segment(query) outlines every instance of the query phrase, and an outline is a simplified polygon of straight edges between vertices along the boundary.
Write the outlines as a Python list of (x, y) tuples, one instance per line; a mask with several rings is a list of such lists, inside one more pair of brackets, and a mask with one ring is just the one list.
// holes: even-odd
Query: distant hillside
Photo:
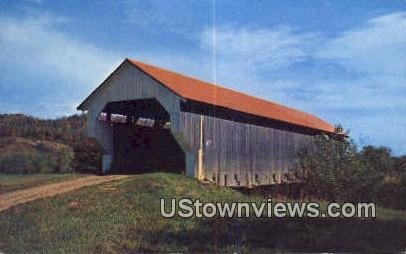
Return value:
[[(50, 163), (54, 169), (52, 172), (71, 171), (96, 171), (99, 167), (100, 155), (92, 143), (86, 139), (85, 129), (86, 115), (76, 115), (54, 119), (50, 119), (46, 120), (20, 114), (0, 114), (0, 148), (1, 158), (7, 161), (0, 164), (0, 171), (7, 172), (11, 170), (15, 172), (43, 172), (44, 168), (39, 168), (45, 165), (42, 163), (34, 163), (34, 161), (47, 161), (44, 159), (38, 159), (49, 156), (49, 160), (54, 161), (62, 165), (55, 166), (55, 163)], [(61, 159), (56, 151), (58, 147), (65, 147), (66, 152), (65, 156), (67, 161)], [(19, 169), (21, 159), (32, 166), (28, 166), (31, 170)], [(4, 169), (4, 163), (12, 167), (13, 163), (15, 169), (10, 168)], [(52, 152), (45, 149), (53, 147)], [(47, 168), (46, 172), (51, 172)]]
[(30, 152), (37, 151), (45, 153), (57, 153), (63, 150), (68, 149), (68, 146), (57, 142), (37, 140), (37, 141), (29, 139), (17, 137), (9, 137), (0, 139), (0, 155), (8, 155), (17, 152)]
[(71, 148), (63, 144), (51, 141), (35, 140), (17, 137), (0, 138), (0, 172), (11, 173), (22, 173), (55, 172), (70, 172), (72, 169), (70, 164), (73, 157), (73, 152)]
[(6, 137), (13, 136), (29, 138), (40, 140), (45, 140), (58, 142), (67, 144), (71, 144), (85, 138), (85, 131), (86, 115), (72, 115), (72, 116), (46, 120), (20, 114), (0, 114), (0, 137)]

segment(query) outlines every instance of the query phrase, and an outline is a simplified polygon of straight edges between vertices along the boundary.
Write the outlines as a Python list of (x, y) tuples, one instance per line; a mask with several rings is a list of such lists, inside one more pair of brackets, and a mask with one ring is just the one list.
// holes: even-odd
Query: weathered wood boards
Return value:
[[(309, 135), (238, 122), (187, 112), (181, 112), (181, 130), (187, 143), (189, 144), (192, 150), (197, 155), (199, 151), (200, 143), (200, 126), (203, 127), (202, 133), (203, 133), (202, 169), (204, 178), (218, 183), (222, 185), (235, 186), (242, 186), (270, 184), (283, 181), (288, 170), (294, 166), (295, 162), (297, 149), (310, 141), (311, 136)], [(203, 123), (201, 126), (201, 117), (203, 117)]]

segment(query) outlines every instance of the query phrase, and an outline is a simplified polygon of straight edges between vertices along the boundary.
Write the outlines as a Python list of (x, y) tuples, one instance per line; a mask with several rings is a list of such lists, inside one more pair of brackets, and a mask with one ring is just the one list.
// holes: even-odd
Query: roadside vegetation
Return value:
[[(294, 178), (299, 180), (302, 184), (300, 186), (301, 195), (331, 201), (356, 202), (374, 202), (381, 206), (390, 207), (397, 209), (406, 209), (406, 156), (398, 157), (391, 156), (391, 150), (385, 147), (365, 146), (359, 152), (354, 142), (350, 139), (348, 133), (347, 134), (338, 140), (322, 135), (316, 137), (310, 149), (304, 148), (299, 152), (297, 168), (292, 171)], [(339, 127), (336, 131), (342, 133), (342, 128)]]
[(378, 209), (378, 219), (336, 219), (299, 218), (295, 219), (243, 218), (164, 218), (160, 216), (159, 198), (178, 198), (189, 197), (193, 199), (199, 198), (203, 201), (223, 202), (238, 201), (261, 201), (263, 197), (255, 195), (245, 195), (240, 192), (224, 187), (201, 183), (192, 178), (176, 174), (161, 173), (132, 176), (123, 180), (87, 187), (65, 195), (37, 201), (12, 208), (0, 214), (0, 251), (7, 253), (52, 253), (59, 252), (82, 253), (86, 252), (95, 253), (148, 252), (243, 252), (248, 253), (257, 252), (268, 253), (274, 250), (318, 252), (323, 251), (393, 251), (403, 249), (406, 244), (406, 213)]

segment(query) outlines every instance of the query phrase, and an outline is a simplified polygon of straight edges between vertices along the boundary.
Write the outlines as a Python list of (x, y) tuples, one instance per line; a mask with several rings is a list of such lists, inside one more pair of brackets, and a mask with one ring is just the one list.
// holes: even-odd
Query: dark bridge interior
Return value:
[(154, 172), (176, 172), (180, 173), (185, 171), (185, 154), (173, 136), (169, 128), (164, 127), (170, 120), (170, 115), (156, 99), (145, 99), (139, 100), (114, 102), (108, 103), (103, 111), (104, 113), (120, 115), (123, 120), (119, 121), (111, 121), (110, 125), (112, 129), (113, 141), (113, 150), (112, 173), (121, 173), (132, 174)]

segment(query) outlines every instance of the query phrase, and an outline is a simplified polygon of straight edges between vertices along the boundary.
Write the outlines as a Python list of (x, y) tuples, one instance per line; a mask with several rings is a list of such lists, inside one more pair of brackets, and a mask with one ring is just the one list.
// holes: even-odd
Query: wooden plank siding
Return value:
[[(203, 127), (203, 170), (204, 178), (216, 182), (221, 185), (236, 186), (246, 186), (271, 184), (275, 183), (274, 178), (279, 182), (283, 181), (284, 175), (288, 170), (294, 166), (297, 149), (302, 145), (308, 144), (311, 138), (311, 135), (249, 124), (222, 119), (211, 116), (204, 116)], [(197, 154), (199, 149), (200, 123), (200, 114), (182, 111), (180, 119), (180, 127), (185, 140), (189, 144), (192, 151)]]
[(88, 132), (89, 136), (93, 136), (95, 129), (95, 124), (98, 124), (97, 118), (108, 102), (124, 101), (151, 98), (156, 98), (171, 116), (172, 129), (177, 130), (179, 122), (177, 118), (178, 117), (180, 98), (165, 87), (161, 85), (139, 70), (125, 61), (106, 81), (105, 79), (103, 86), (96, 92), (94, 96), (90, 98), (86, 105), (88, 112)]

